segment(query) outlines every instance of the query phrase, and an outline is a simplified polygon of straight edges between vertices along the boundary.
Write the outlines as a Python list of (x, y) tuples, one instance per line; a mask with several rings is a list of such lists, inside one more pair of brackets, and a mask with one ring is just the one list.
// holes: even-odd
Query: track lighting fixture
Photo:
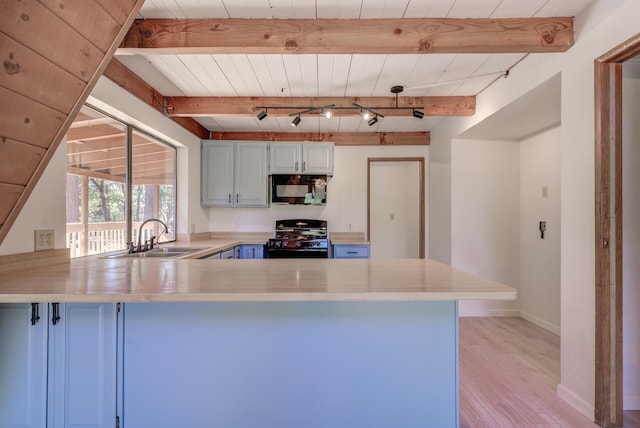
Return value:
[(287, 113), (288, 116), (294, 117), (291, 123), (292, 127), (297, 127), (301, 121), (301, 115), (308, 114), (319, 114), (324, 117), (329, 118), (333, 117), (333, 110), (358, 110), (361, 117), (367, 122), (370, 127), (378, 122), (380, 118), (385, 118), (379, 111), (386, 110), (411, 110), (413, 117), (420, 119), (424, 117), (423, 107), (399, 107), (398, 94), (404, 90), (404, 86), (392, 86), (391, 93), (395, 95), (395, 106), (386, 105), (377, 107), (366, 107), (353, 102), (351, 106), (337, 106), (333, 104), (322, 106), (287, 106), (283, 105), (269, 106), (255, 106), (255, 109), (263, 109), (257, 115), (258, 119), (262, 120), (268, 116), (268, 109), (279, 110), (277, 109), (293, 111), (293, 113)]

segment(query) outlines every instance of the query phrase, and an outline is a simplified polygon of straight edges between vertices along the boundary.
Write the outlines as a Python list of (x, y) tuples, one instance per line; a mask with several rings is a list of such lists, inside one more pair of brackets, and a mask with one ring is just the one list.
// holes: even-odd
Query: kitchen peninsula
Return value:
[[(474, 276), (430, 260), (308, 259), (222, 260), (179, 259), (173, 260), (87, 258), (45, 270), (6, 273), (0, 281), (0, 320), (8, 307), (33, 315), (34, 302), (43, 320), (31, 326), (27, 318), (22, 331), (48, 324), (49, 383), (59, 381), (60, 387), (49, 385), (48, 418), (62, 417), (61, 413), (94, 423), (94, 415), (112, 412), (122, 427), (303, 427), (458, 427), (457, 300), (507, 300), (517, 298), (513, 288)], [(4, 347), (4, 324), (0, 324), (0, 357), (19, 374), (23, 356)], [(0, 411), (14, 404), (3, 381), (0, 391)], [(65, 334), (57, 333), (50, 319), (58, 318)], [(47, 330), (42, 326), (36, 341), (46, 342)], [(59, 387), (63, 394), (51, 394)], [(90, 357), (76, 355), (81, 350)]]

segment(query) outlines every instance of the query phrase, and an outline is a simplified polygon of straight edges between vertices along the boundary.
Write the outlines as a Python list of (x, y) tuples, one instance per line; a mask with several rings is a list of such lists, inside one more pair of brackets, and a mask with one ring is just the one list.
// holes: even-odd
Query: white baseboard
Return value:
[(519, 317), (520, 311), (513, 309), (474, 309), (470, 310), (466, 308), (458, 314), (461, 317)]
[(548, 331), (558, 336), (562, 335), (561, 334), (561, 330), (559, 326), (553, 324), (533, 315), (523, 311), (520, 311), (520, 317)]
[(623, 402), (624, 410), (640, 410), (640, 396), (624, 396), (623, 398)]
[(595, 419), (595, 409), (593, 405), (589, 403), (561, 384), (557, 385), (557, 396), (562, 400), (566, 402), (580, 413), (592, 421), (596, 420)]

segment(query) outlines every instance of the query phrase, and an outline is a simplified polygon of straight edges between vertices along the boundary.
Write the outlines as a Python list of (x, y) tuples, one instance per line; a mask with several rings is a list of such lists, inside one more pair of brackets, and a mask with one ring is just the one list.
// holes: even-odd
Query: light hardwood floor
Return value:
[(556, 386), (560, 380), (560, 360), (559, 337), (520, 318), (506, 318), (462, 317), (459, 324), (460, 382), (460, 428), (546, 427), (598, 427), (595, 424), (557, 397)]

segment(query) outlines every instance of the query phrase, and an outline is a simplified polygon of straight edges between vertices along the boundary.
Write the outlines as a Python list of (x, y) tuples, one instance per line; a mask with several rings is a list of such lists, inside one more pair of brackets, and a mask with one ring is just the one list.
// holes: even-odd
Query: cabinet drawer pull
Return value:
[(36, 325), (40, 319), (39, 312), (39, 303), (31, 303), (31, 325)]
[(57, 325), (59, 320), (61, 319), (59, 312), (59, 303), (52, 303), (52, 316), (51, 320), (53, 325)]
[(347, 254), (358, 254), (358, 252), (356, 251), (347, 251)]

